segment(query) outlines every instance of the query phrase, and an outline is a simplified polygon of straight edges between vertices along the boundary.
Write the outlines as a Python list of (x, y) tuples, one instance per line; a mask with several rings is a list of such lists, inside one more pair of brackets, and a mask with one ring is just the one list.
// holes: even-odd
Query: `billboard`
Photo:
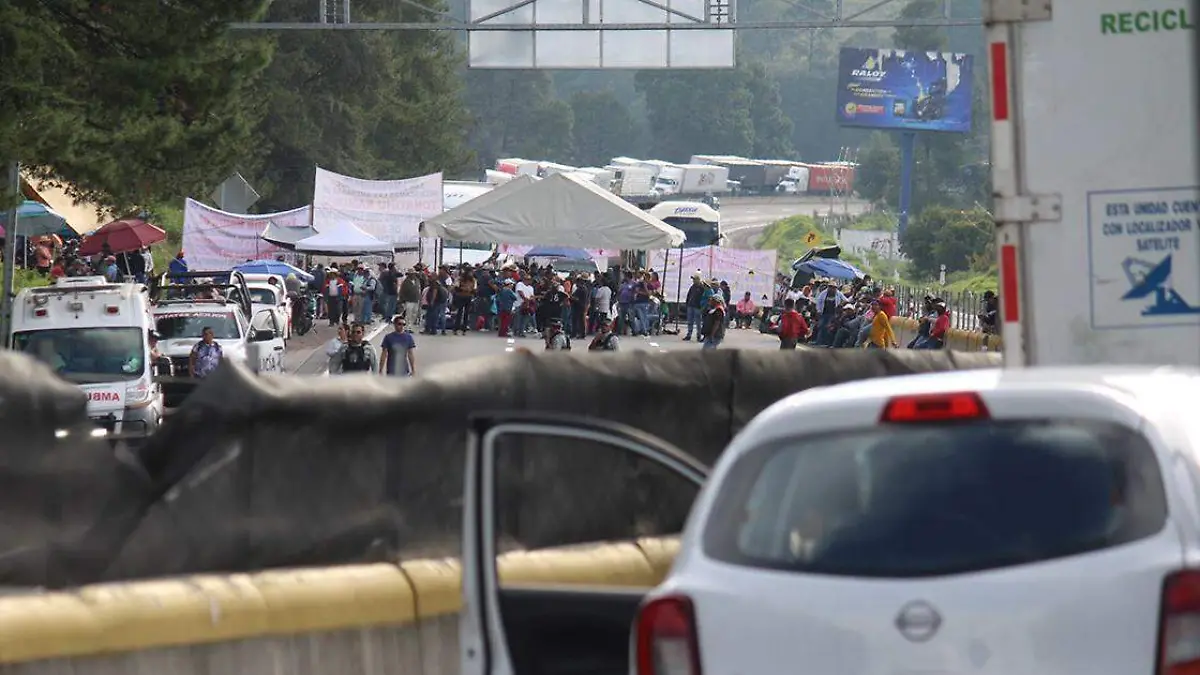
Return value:
[(837, 119), (841, 125), (885, 129), (922, 131), (969, 132), (971, 125), (973, 63), (970, 55), (962, 54), (881, 49), (841, 48), (840, 52)]

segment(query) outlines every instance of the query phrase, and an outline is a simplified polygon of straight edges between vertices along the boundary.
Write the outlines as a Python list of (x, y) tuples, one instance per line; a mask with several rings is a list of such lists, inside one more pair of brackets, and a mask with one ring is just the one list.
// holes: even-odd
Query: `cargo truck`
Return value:
[(659, 173), (655, 181), (655, 189), (661, 196), (702, 196), (708, 194), (724, 194), (728, 189), (729, 170), (724, 167), (712, 165), (685, 164), (665, 166)]
[(506, 159), (498, 159), (495, 164), (495, 170), (514, 175), (528, 175), (532, 177), (537, 177), (540, 162), (518, 158), (508, 158)]
[(630, 165), (621, 165), (613, 164), (605, 168), (612, 171), (614, 176), (613, 191), (621, 197), (643, 197), (652, 195), (655, 175), (651, 169), (634, 164)]
[(985, 1), (991, 102), (991, 161), (1000, 281), (999, 314), (1005, 366), (1090, 364), (1200, 364), (1200, 163), (1196, 160), (1200, 114), (1197, 105), (1196, 3), (1185, 0), (1045, 0), (1031, 4), (1013, 0)]

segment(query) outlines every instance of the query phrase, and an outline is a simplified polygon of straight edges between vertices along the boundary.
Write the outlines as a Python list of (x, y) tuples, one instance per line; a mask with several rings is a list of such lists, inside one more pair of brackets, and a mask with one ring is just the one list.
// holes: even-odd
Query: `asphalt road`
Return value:
[(756, 240), (766, 226), (781, 219), (796, 215), (826, 215), (832, 210), (836, 213), (848, 212), (853, 216), (865, 212), (869, 204), (861, 200), (839, 201), (831, 206), (829, 198), (780, 196), (782, 197), (738, 198), (723, 199), (721, 204), (722, 224), (726, 237), (726, 245), (732, 248), (753, 248)]
[[(500, 338), (494, 333), (471, 333), (464, 336), (415, 335), (417, 346), (416, 358), (418, 374), (434, 365), (489, 355), (502, 355), (523, 347), (533, 352), (544, 351), (544, 343), (535, 336), (524, 338)], [(289, 345), (285, 363), (286, 372), (302, 375), (324, 375), (328, 366), (323, 347), (334, 335), (334, 331), (325, 324), (320, 324), (315, 331), (301, 338), (294, 338)], [(679, 335), (664, 335), (641, 337), (624, 336), (620, 341), (620, 350), (663, 352), (701, 348), (695, 340), (684, 342)], [(730, 329), (721, 348), (752, 349), (778, 349), (778, 338), (761, 334), (757, 329)], [(386, 333), (392, 331), (389, 326), (378, 322), (367, 331), (372, 344), (378, 347)], [(573, 351), (586, 351), (588, 341), (572, 340)]]

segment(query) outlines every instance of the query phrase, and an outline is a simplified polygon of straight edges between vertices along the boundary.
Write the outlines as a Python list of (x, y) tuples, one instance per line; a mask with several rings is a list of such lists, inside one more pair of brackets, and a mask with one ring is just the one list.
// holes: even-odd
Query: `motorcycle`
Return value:
[(309, 332), (314, 327), (316, 311), (316, 296), (310, 293), (293, 295), (292, 302), (292, 324), (293, 332), (297, 335), (302, 336)]

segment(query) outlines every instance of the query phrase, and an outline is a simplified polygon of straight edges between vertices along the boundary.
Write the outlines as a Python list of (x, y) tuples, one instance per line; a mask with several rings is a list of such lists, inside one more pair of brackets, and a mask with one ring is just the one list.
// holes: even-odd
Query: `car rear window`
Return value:
[(816, 574), (876, 577), (909, 577), (946, 575), (1037, 562), (1117, 546), (1156, 534), (1165, 524), (1167, 511), (1162, 480), (1153, 450), (1140, 434), (1124, 426), (1092, 421), (1023, 421), (938, 425), (889, 426), (856, 432), (792, 438), (747, 454), (733, 468), (718, 495), (713, 515), (705, 525), (702, 544), (708, 556), (735, 564)]

